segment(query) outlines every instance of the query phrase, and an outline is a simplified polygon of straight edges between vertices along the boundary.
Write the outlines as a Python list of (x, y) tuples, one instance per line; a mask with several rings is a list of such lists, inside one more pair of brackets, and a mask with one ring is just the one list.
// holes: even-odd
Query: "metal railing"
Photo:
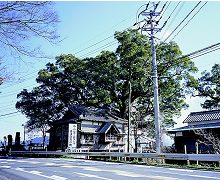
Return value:
[(123, 157), (142, 158), (146, 158), (165, 159), (176, 160), (199, 161), (216, 161), (220, 162), (220, 154), (188, 154), (168, 153), (136, 153), (116, 152), (67, 152), (47, 151), (11, 151), (10, 150), (9, 155), (13, 156), (20, 155), (18, 156), (31, 155), (61, 155), (59, 156), (66, 155), (85, 156), (94, 156), (99, 157), (97, 156), (104, 157)]

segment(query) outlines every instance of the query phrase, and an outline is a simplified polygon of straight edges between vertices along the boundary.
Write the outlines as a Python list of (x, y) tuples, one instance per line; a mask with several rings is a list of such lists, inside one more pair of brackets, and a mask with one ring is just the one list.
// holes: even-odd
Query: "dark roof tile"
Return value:
[(76, 105), (72, 105), (69, 109), (81, 119), (94, 121), (111, 122), (121, 121), (128, 122), (124, 119), (119, 118), (115, 116), (114, 116), (107, 111), (109, 110), (96, 108), (90, 107), (88, 107)]
[(200, 122), (206, 121), (219, 120), (220, 120), (220, 110), (214, 110), (210, 111), (206, 111), (196, 112), (191, 112), (188, 116), (183, 122), (184, 123)]

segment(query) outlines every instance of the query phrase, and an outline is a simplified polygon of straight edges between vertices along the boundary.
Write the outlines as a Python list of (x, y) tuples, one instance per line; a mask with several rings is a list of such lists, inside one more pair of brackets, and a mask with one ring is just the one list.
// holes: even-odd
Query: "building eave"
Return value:
[(220, 128), (220, 122), (218, 123), (212, 123), (206, 124), (202, 124), (191, 126), (186, 126), (182, 127), (169, 130), (166, 131), (169, 133), (173, 133), (177, 132), (188, 131), (198, 129), (209, 129)]

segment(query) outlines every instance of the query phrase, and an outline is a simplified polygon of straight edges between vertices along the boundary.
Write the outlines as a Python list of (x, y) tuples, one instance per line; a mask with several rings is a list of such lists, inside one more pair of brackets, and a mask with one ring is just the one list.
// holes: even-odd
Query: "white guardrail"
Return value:
[(66, 155), (83, 156), (110, 157), (122, 157), (141, 158), (150, 158), (163, 159), (178, 160), (197, 161), (216, 161), (220, 162), (220, 154), (188, 154), (168, 153), (136, 153), (116, 152), (67, 152), (49, 151), (11, 151), (10, 150), (9, 155), (13, 156), (20, 155), (18, 156), (31, 155), (61, 155), (59, 156)]

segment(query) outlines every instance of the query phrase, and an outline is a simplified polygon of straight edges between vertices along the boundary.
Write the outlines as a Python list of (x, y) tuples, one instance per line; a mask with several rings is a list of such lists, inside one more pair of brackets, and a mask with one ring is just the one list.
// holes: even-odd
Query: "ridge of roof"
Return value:
[(200, 122), (205, 121), (220, 120), (220, 110), (212, 110), (208, 111), (204, 111), (196, 112), (191, 112), (183, 122), (184, 123)]
[(112, 125), (119, 134), (119, 131), (117, 127), (115, 126), (114, 122), (108, 122), (106, 123), (102, 126), (96, 130), (96, 133), (106, 133), (111, 127)]
[(70, 106), (69, 107), (69, 111), (75, 115), (77, 117), (75, 117), (68, 119), (62, 119), (54, 122), (51, 124), (57, 124), (65, 122), (76, 121), (77, 119), (82, 120), (94, 121), (109, 122), (118, 122), (122, 124), (125, 123), (127, 123), (127, 120), (125, 119), (120, 118), (110, 113), (109, 110), (105, 109), (97, 108), (93, 107), (89, 107), (78, 105), (72, 105)]

